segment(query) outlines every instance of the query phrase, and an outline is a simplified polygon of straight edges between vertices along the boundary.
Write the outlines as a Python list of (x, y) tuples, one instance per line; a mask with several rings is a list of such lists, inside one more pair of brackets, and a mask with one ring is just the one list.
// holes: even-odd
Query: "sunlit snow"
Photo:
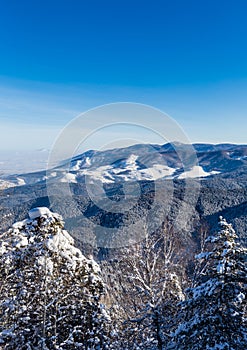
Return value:
[(180, 179), (190, 178), (205, 177), (212, 175), (215, 175), (220, 173), (216, 171), (214, 171), (208, 172), (204, 171), (202, 167), (200, 166), (195, 166), (191, 169), (189, 170), (184, 172), (180, 175), (177, 177)]

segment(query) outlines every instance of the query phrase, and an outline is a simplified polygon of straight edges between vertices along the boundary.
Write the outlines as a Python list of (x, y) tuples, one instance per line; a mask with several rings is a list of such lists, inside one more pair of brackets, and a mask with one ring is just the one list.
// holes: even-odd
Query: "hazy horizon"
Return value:
[[(0, 176), (18, 174), (38, 171), (47, 169), (48, 163), (49, 158), (51, 150), (49, 149), (39, 149), (35, 150), (0, 150)], [(114, 148), (107, 148), (105, 149), (89, 149), (82, 151), (75, 152), (74, 156), (76, 156), (91, 150), (96, 151), (101, 151), (110, 150)], [(191, 145), (198, 144), (219, 145), (213, 143), (196, 142)], [(240, 145), (247, 146), (247, 144), (240, 144), (225, 142), (218, 144), (225, 144)], [(138, 145), (138, 143), (126, 145), (126, 147)], [(150, 144), (153, 145), (158, 145), (162, 146), (164, 144)], [(147, 141), (143, 144), (149, 144)], [(121, 148), (125, 146), (120, 147), (115, 148)]]

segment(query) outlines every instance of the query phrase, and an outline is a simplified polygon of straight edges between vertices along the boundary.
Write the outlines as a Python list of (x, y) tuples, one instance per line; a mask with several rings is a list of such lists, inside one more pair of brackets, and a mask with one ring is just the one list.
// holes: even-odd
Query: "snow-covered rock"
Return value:
[(46, 207), (38, 207), (31, 209), (29, 212), (29, 218), (32, 220), (42, 216), (48, 216), (46, 217), (52, 216), (52, 214), (50, 210)]

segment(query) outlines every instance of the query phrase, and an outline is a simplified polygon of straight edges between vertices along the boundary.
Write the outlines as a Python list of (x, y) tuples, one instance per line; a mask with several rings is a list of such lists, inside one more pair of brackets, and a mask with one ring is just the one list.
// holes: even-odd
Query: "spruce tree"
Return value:
[(58, 214), (52, 213), (46, 208), (35, 208), (29, 212), (30, 219), (14, 224), (12, 228), (1, 237), (0, 252), (0, 345), (6, 350), (27, 349), (88, 349), (108, 349), (108, 330), (109, 318), (100, 301), (103, 291), (103, 285), (99, 272), (99, 267), (93, 259), (88, 259), (75, 247), (73, 239), (63, 227), (63, 220)]
[(207, 239), (207, 243), (212, 246), (212, 250), (200, 253), (196, 258), (201, 261), (203, 268), (194, 288), (187, 290), (187, 300), (182, 303), (182, 308), (180, 314), (180, 324), (173, 335), (173, 341), (170, 348), (174, 349), (189, 350), (217, 350), (246, 350), (247, 346), (247, 316), (246, 309), (247, 287), (247, 268), (246, 264), (247, 250), (236, 241), (238, 238), (231, 224), (229, 224), (221, 216), (219, 221), (220, 229), (217, 235), (211, 236)]

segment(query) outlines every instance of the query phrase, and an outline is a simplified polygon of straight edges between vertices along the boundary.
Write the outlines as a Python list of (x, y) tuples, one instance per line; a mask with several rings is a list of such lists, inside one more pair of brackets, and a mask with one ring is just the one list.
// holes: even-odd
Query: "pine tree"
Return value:
[(247, 347), (247, 316), (246, 309), (247, 287), (247, 268), (246, 264), (247, 250), (236, 242), (237, 236), (231, 224), (229, 224), (220, 216), (220, 231), (214, 236), (210, 236), (206, 241), (213, 246), (211, 251), (201, 252), (196, 258), (201, 261), (203, 268), (194, 288), (187, 290), (187, 299), (182, 305), (180, 324), (173, 335), (173, 342), (170, 348), (174, 349), (189, 350), (199, 350), (203, 349), (208, 350), (245, 350)]
[(103, 285), (100, 275), (99, 267), (93, 259), (88, 259), (82, 255), (81, 251), (74, 246), (74, 240), (63, 227), (62, 218), (57, 214), (52, 213), (46, 208), (35, 208), (29, 212), (30, 219), (14, 224), (12, 228), (1, 237), (0, 256), (0, 341), (5, 350), (56, 349), (108, 349), (109, 317), (104, 308), (100, 303), (100, 299), (103, 293)]

